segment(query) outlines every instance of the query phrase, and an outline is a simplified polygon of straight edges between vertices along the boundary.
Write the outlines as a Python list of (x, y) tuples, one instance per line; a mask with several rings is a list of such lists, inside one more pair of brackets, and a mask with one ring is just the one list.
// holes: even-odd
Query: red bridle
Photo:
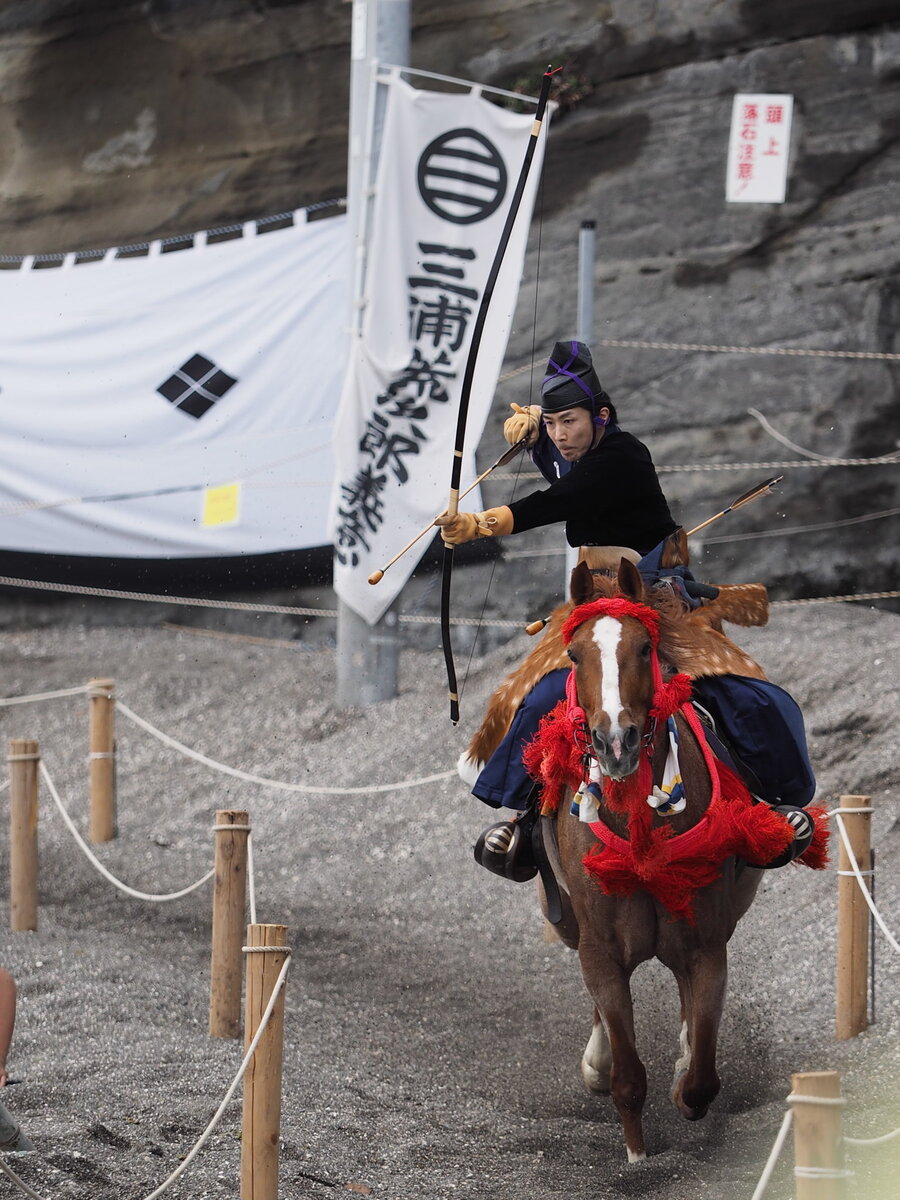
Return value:
[[(647, 605), (635, 602), (621, 596), (594, 600), (576, 607), (563, 625), (562, 636), (565, 645), (569, 645), (577, 629), (586, 622), (601, 617), (608, 616), (620, 621), (627, 617), (635, 618), (644, 626), (651, 643), (651, 668), (654, 687), (654, 694), (648, 717), (648, 727), (644, 735), (645, 746), (651, 744), (657, 721), (671, 715), (685, 703), (690, 693), (690, 681), (687, 675), (675, 675), (667, 684), (663, 681), (658, 654), (660, 614)], [(585, 710), (578, 704), (574, 664), (567, 681), (567, 711), (577, 732), (576, 736), (587, 741), (586, 745), (579, 744), (579, 750), (584, 753), (590, 748), (590, 734)]]

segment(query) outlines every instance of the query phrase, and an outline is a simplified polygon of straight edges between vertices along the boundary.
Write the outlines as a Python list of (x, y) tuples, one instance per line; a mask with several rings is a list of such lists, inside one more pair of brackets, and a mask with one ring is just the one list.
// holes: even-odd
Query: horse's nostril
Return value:
[(630, 725), (626, 730), (622, 739), (624, 748), (630, 752), (635, 750), (639, 747), (640, 735), (636, 725)]
[(611, 743), (604, 733), (597, 729), (592, 729), (591, 734), (593, 745), (598, 754), (603, 755), (608, 755), (611, 750)]

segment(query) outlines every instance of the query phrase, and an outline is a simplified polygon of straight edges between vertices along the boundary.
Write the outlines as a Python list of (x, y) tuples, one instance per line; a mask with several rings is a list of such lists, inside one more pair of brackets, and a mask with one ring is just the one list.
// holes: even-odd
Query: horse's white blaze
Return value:
[(600, 617), (594, 626), (593, 639), (600, 653), (602, 677), (600, 701), (603, 710), (609, 716), (612, 730), (618, 729), (622, 707), (617, 652), (622, 630), (621, 622), (611, 617)]

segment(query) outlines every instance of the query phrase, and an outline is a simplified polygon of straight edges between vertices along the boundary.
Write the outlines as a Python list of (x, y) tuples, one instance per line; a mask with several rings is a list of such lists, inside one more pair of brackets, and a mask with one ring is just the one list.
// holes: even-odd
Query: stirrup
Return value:
[(521, 819), (508, 821), (489, 827), (478, 838), (474, 847), (474, 856), (477, 863), (496, 874), (515, 882), (526, 882), (536, 876), (538, 868), (534, 860), (531, 843), (531, 831)]
[(785, 817), (794, 832), (794, 837), (792, 841), (781, 854), (771, 861), (764, 864), (755, 864), (767, 869), (777, 868), (786, 865), (802, 855), (809, 846), (814, 836), (815, 828), (812, 817), (802, 808), (790, 805), (774, 805), (771, 810)]

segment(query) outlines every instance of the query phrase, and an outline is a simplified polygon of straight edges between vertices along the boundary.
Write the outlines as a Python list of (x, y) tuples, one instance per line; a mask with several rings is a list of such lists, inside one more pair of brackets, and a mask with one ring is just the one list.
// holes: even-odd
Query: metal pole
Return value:
[[(579, 233), (578, 275), (576, 340), (589, 344), (593, 335), (594, 305), (595, 221), (583, 221)], [(565, 560), (564, 595), (568, 596), (571, 573), (577, 562), (578, 548), (567, 546)]]
[[(354, 285), (351, 293), (350, 337), (359, 337), (362, 323), (365, 279), (366, 232), (371, 182), (381, 140), (384, 98), (372, 85), (377, 64), (410, 65), (410, 0), (353, 0), (351, 43), (351, 70), (348, 152), (348, 218), (351, 237)], [(399, 596), (375, 625), (370, 625), (339, 598), (337, 602), (337, 704), (342, 707), (366, 706), (398, 696), (399, 660)], [(372, 121), (371, 142), (367, 134)]]

